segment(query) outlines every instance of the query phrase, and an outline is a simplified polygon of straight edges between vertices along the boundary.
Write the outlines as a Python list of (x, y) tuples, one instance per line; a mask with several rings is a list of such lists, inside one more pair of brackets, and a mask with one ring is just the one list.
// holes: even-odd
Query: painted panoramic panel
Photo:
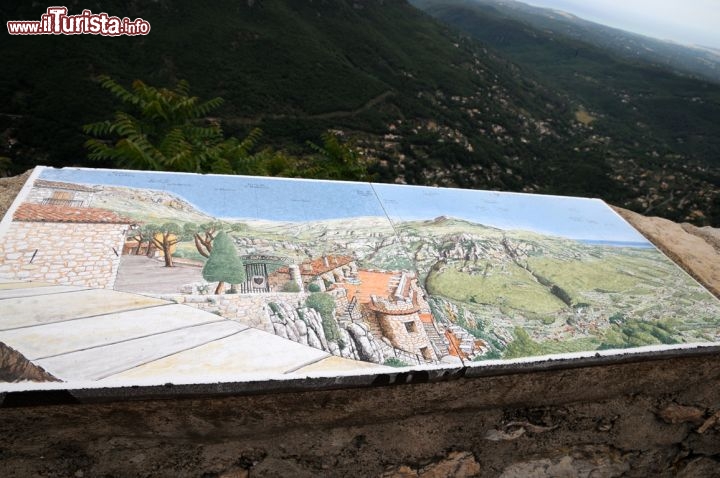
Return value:
[(433, 369), (483, 365), (508, 360), (609, 350), (615, 353), (650, 346), (660, 349), (720, 342), (720, 303), (658, 251), (600, 200), (379, 184), (100, 170), (37, 168), (0, 227), (0, 381), (9, 382), (68, 382), (77, 386), (223, 382), (300, 377), (385, 373), (404, 367)]

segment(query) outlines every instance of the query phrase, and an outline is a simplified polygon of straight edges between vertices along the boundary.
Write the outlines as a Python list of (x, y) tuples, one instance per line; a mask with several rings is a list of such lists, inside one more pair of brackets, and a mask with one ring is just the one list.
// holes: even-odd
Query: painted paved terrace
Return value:
[(383, 366), (335, 357), (321, 350), (308, 347), (209, 313), (161, 299), (117, 291), (31, 282), (0, 281), (0, 341), (25, 356), (30, 362), (63, 381), (101, 381), (122, 380), (182, 383), (208, 383), (238, 379), (249, 379), (282, 374), (297, 376), (348, 371), (383, 370)]

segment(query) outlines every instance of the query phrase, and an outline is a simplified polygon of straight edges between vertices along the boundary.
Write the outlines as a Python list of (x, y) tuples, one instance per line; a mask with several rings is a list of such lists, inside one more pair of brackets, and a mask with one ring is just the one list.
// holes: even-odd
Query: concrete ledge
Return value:
[[(600, 355), (580, 358), (547, 360), (531, 362), (501, 363), (476, 367), (461, 367), (414, 370), (408, 369), (392, 373), (380, 373), (370, 370), (368, 374), (359, 374), (355, 371), (348, 375), (337, 374), (329, 377), (320, 376), (290, 379), (280, 374), (270, 380), (206, 383), (122, 386), (104, 386), (89, 381), (83, 388), (68, 389), (64, 383), (43, 384), (36, 387), (26, 383), (14, 385), (17, 390), (0, 394), (0, 408), (42, 405), (107, 403), (129, 400), (182, 399), (199, 398), (220, 398), (228, 396), (267, 395), (315, 391), (368, 388), (374, 389), (388, 386), (455, 381), (462, 381), (470, 387), (476, 386), (474, 381), (496, 377), (509, 377), (547, 373), (580, 374), (573, 380), (582, 380), (585, 376), (605, 375), (601, 390), (607, 393), (620, 394), (652, 388), (652, 383), (643, 378), (634, 379), (632, 384), (619, 381), (608, 371), (614, 367), (626, 367), (630, 370), (645, 367), (650, 370), (657, 366), (675, 367), (675, 361), (694, 358), (702, 360), (710, 358), (720, 358), (720, 346), (711, 346), (659, 351), (635, 352), (622, 355)], [(565, 381), (547, 382), (544, 392), (548, 395), (565, 388)], [(594, 382), (587, 384), (588, 390), (593, 389), (597, 384)], [(632, 385), (640, 388), (623, 388)]]
[[(198, 476), (587, 476), (689, 476), (717, 476), (720, 432), (712, 425), (698, 432), (720, 407), (720, 353), (703, 349), (686, 355), (562, 369), (529, 369), (517, 373), (371, 388), (273, 393), (235, 394), (230, 390), (215, 390), (228, 396), (208, 398), (206, 390), (178, 398), (172, 385), (173, 397), (104, 403), (101, 396), (64, 395), (77, 403), (12, 408), (18, 395), (6, 394), (2, 415), (5, 431), (0, 438), (4, 476)], [(668, 412), (681, 405), (697, 413), (686, 419)]]

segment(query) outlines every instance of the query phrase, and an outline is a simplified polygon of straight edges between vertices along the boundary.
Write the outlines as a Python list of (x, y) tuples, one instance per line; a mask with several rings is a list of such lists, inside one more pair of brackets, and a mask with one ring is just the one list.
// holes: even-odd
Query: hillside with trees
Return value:
[[(584, 95), (569, 94), (561, 76), (549, 82), (550, 61), (546, 71), (532, 69), (513, 57), (437, 21), (402, 0), (354, 2), (344, 0), (296, 2), (273, 0), (238, 2), (220, 0), (208, 5), (186, 0), (163, 0), (156, 3), (103, 1), (92, 4), (92, 10), (147, 20), (153, 26), (149, 36), (112, 38), (87, 35), (6, 36), (0, 45), (5, 67), (0, 82), (0, 154), (10, 165), (4, 168), (18, 173), (36, 164), (63, 165), (120, 166), (118, 159), (84, 147), (90, 137), (116, 141), (82, 127), (111, 119), (128, 107), (102, 87), (103, 74), (130, 92), (136, 79), (151, 88), (172, 90), (186, 80), (192, 95), (204, 101), (222, 98), (222, 103), (196, 117), (198, 127), (221, 127), (223, 147), (240, 146), (250, 137), (259, 169), (247, 171), (233, 167), (206, 167), (200, 171), (360, 179), (366, 175), (352, 169), (359, 163), (369, 168), (367, 177), (382, 181), (600, 197), (638, 211), (704, 224), (720, 221), (717, 153), (720, 86), (674, 75), (656, 68), (634, 68), (629, 79), (642, 93), (632, 93), (610, 81), (619, 70), (599, 50), (580, 47), (582, 60), (596, 69), (576, 79)], [(11, 4), (0, 7), (2, 21), (40, 18), (45, 6)], [(352, 166), (337, 173), (327, 165)]]

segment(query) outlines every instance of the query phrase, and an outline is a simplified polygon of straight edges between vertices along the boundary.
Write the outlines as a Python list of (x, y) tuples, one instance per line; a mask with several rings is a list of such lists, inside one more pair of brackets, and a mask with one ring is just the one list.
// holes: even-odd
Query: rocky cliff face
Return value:
[(201, 224), (212, 221), (212, 217), (199, 210), (193, 205), (173, 194), (164, 191), (156, 190), (135, 189), (122, 187), (102, 186), (97, 188), (97, 192), (94, 193), (91, 204), (94, 207), (109, 209), (147, 222), (171, 222), (179, 220)]
[(720, 298), (720, 229), (707, 227), (700, 228), (686, 223), (680, 224), (658, 217), (648, 217), (620, 208), (614, 208), (619, 214), (642, 233), (661, 250), (715, 295)]
[(337, 338), (329, 339), (325, 332), (321, 315), (314, 309), (306, 307), (296, 307), (290, 304), (282, 302), (272, 302), (270, 306), (270, 320), (275, 334), (286, 339), (329, 352), (333, 355), (351, 359), (377, 363), (382, 363), (384, 359), (380, 346), (368, 328), (364, 324), (334, 320), (337, 327)]

